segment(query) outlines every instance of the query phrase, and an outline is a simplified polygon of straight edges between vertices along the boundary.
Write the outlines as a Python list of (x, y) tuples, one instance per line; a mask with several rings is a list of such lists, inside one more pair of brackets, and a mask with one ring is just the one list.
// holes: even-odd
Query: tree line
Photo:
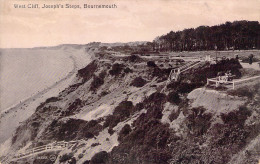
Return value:
[(153, 47), (153, 51), (190, 51), (213, 50), (239, 50), (256, 49), (260, 49), (260, 26), (258, 21), (246, 21), (245, 20), (241, 21), (227, 22), (226, 23), (209, 27), (210, 26), (200, 26), (194, 29), (194, 28), (185, 29), (181, 31), (175, 31), (177, 32), (171, 31), (164, 35), (156, 37), (152, 42), (147, 43), (148, 46)]

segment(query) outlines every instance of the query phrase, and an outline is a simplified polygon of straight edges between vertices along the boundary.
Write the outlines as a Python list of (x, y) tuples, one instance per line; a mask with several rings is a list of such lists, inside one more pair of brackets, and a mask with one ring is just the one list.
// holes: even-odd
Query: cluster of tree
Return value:
[(153, 42), (150, 43), (155, 51), (188, 51), (211, 50), (233, 50), (260, 49), (260, 25), (258, 21), (235, 21), (233, 22), (227, 22), (224, 24), (208, 27), (210, 26), (202, 26), (195, 28), (185, 29), (182, 31), (178, 31), (176, 32), (172, 31), (165, 35), (155, 38)]

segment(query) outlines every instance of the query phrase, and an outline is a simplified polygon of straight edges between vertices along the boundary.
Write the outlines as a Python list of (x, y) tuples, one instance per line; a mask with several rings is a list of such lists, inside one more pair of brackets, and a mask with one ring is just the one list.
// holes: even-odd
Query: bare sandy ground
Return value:
[[(63, 78), (49, 87), (30, 97), (26, 99), (20, 103), (6, 111), (1, 113), (0, 120), (0, 150), (9, 149), (5, 147), (8, 145), (7, 142), (10, 142), (10, 138), (14, 132), (17, 127), (19, 126), (20, 122), (24, 121), (30, 117), (35, 111), (37, 107), (40, 103), (44, 102), (47, 98), (51, 97), (56, 96), (63, 90), (69, 86), (75, 78), (78, 69), (79, 69), (86, 65), (91, 61), (90, 57), (84, 50), (84, 49), (77, 50), (73, 49), (67, 49), (63, 52), (70, 56), (70, 57), (73, 62), (73, 69)], [(4, 152), (0, 152), (1, 155), (4, 155)]]

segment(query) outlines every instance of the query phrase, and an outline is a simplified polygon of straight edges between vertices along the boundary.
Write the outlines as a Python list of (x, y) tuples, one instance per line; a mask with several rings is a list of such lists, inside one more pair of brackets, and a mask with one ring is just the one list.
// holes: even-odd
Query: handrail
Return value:
[(56, 149), (61, 150), (67, 147), (72, 144), (74, 144), (78, 141), (70, 141), (68, 142), (64, 141), (60, 141), (58, 142), (54, 142), (50, 144), (48, 144), (41, 146), (35, 147), (27, 150), (22, 153), (20, 153), (14, 156), (14, 159), (18, 160), (19, 159), (24, 158), (26, 156), (32, 155), (36, 153), (40, 153), (40, 152), (53, 150), (55, 150), (53, 149), (58, 150)]

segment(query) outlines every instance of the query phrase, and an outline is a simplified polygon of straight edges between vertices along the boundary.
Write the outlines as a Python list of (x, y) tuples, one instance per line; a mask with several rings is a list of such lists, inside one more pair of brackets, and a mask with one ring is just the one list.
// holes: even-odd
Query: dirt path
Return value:
[[(72, 55), (68, 54), (73, 62), (73, 69), (62, 79), (57, 82), (51, 86), (43, 90), (29, 98), (25, 100), (13, 107), (1, 113), (0, 120), (0, 144), (1, 144), (9, 138), (10, 138), (14, 131), (19, 125), (20, 123), (28, 118), (35, 112), (36, 108), (40, 103), (45, 101), (48, 97), (55, 96), (57, 96), (59, 92), (65, 89), (74, 78), (76, 74), (77, 70), (77, 66), (75, 58)], [(71, 52), (66, 52), (69, 53)]]

